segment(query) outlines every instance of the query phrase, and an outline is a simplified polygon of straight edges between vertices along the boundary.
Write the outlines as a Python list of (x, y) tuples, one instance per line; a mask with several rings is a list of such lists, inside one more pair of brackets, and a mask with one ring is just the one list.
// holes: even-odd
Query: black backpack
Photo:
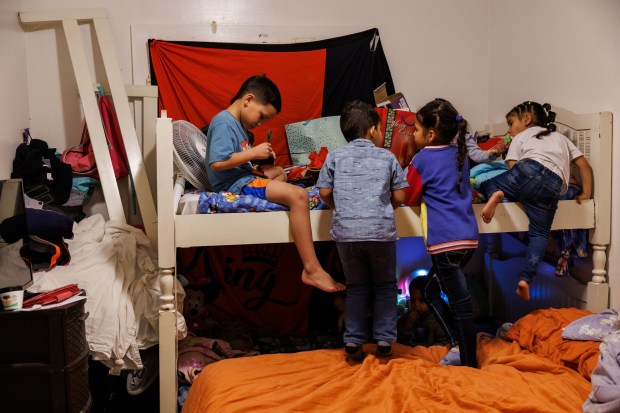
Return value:
[(24, 132), (24, 142), (17, 146), (11, 178), (19, 178), (23, 180), (25, 194), (46, 204), (63, 205), (68, 201), (72, 186), (72, 173), (71, 166), (60, 161), (56, 154), (55, 148), (49, 148), (45, 141), (31, 138), (27, 128)]

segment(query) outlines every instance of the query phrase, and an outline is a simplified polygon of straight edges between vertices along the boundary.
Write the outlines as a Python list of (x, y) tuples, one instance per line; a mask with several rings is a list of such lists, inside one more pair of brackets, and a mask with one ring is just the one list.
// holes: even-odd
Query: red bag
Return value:
[[(119, 123), (112, 105), (108, 98), (101, 92), (97, 92), (98, 106), (102, 121), (110, 155), (116, 179), (123, 177), (128, 175), (127, 161), (127, 157), (123, 143)], [(70, 164), (74, 175), (86, 176), (99, 179), (97, 167), (89, 134), (86, 123), (84, 125), (80, 144), (64, 151), (61, 157), (62, 162)]]
[(417, 150), (414, 141), (413, 136), (415, 129), (415, 123), (416, 113), (403, 110), (395, 110), (382, 107), (375, 108), (381, 119), (381, 130), (383, 134), (383, 147), (389, 150), (395, 155), (401, 166), (404, 168), (408, 166)]

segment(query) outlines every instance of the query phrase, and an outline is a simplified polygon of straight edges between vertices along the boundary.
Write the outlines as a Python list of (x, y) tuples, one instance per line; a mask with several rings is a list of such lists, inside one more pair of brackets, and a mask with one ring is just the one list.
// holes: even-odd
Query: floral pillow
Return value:
[(614, 323), (618, 320), (618, 311), (614, 309), (608, 309), (601, 312), (583, 317), (576, 320), (566, 326), (562, 334), (562, 339), (589, 341), (602, 341), (606, 336), (612, 332)]
[(330, 151), (340, 146), (345, 146), (347, 142), (340, 129), (340, 116), (329, 116), (285, 125), (286, 136), (292, 163), (294, 166), (306, 165), (310, 163), (309, 155), (313, 152), (320, 152), (321, 147), (325, 147)]

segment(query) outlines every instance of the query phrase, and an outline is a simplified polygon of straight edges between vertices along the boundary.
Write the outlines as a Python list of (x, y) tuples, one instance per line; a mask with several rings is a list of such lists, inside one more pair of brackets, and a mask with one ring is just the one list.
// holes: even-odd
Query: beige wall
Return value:
[(17, 13), (20, 3), (16, 0), (3, 0), (0, 4), (0, 57), (0, 116), (0, 178), (9, 178), (12, 168), (12, 162), (16, 147), (21, 141), (21, 130), (29, 126), (27, 83), (26, 68), (27, 64), (26, 55), (25, 36), (18, 24)]

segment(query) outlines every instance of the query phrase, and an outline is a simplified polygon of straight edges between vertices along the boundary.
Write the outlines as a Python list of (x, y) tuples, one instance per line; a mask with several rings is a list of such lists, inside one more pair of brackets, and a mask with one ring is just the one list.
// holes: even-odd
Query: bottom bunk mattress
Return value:
[(569, 309), (537, 310), (517, 321), (507, 334), (508, 340), (483, 334), (479, 335), (478, 350), (479, 369), (437, 364), (448, 352), (447, 346), (411, 347), (396, 344), (390, 360), (374, 356), (375, 345), (367, 344), (364, 348), (367, 354), (362, 363), (350, 363), (342, 350), (319, 350), (290, 354), (265, 355), (219, 361), (205, 368), (192, 386), (183, 407), (183, 412), (410, 412), (579, 412), (592, 389), (589, 379), (599, 355), (599, 342), (566, 340), (561, 337), (562, 329), (571, 322), (588, 314), (587, 310)]

